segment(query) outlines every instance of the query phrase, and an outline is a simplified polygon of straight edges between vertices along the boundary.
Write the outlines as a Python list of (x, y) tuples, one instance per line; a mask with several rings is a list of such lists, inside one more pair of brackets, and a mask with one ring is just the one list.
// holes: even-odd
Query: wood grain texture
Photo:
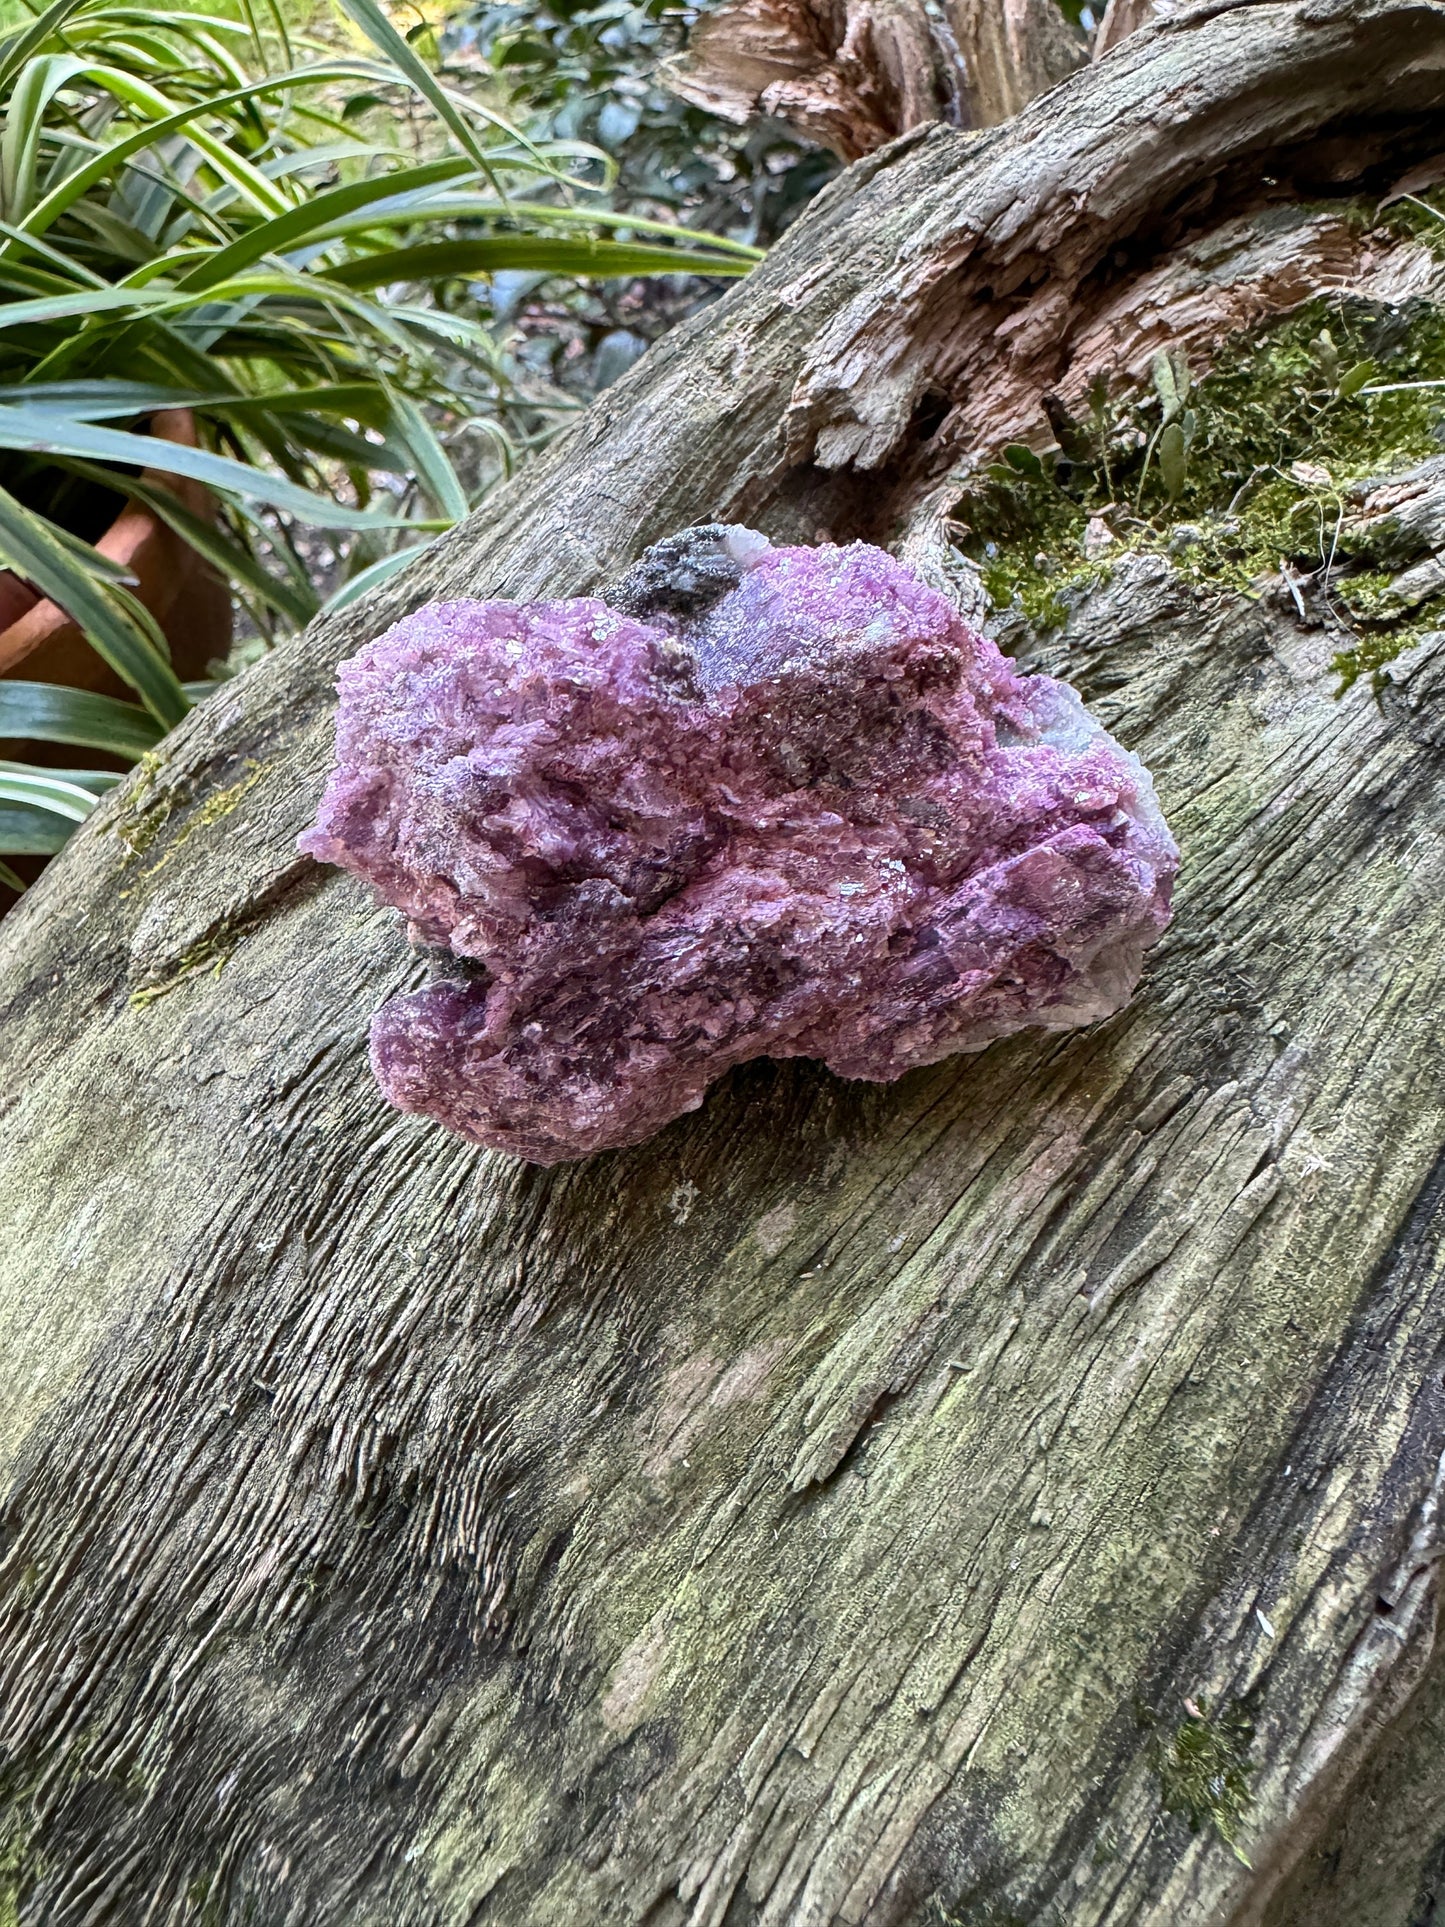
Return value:
[(684, 100), (740, 125), (761, 114), (779, 121), (850, 162), (919, 125), (935, 121), (960, 122), (964, 77), (957, 55), (920, 0), (729, 0), (698, 18), (690, 30), (686, 53), (661, 69), (664, 82)]
[(987, 127), (1002, 122), (1085, 63), (1089, 56), (1086, 39), (1049, 0), (947, 0), (945, 10), (962, 65), (964, 80), (961, 90), (967, 127)]
[[(1368, 1856), (1325, 1852), (1347, 1789), (1428, 1759), (1445, 1404), (1441, 1188), (1445, 1183), (1445, 637), (1336, 699), (1329, 638), (1281, 605), (1189, 586), (1160, 558), (1134, 558), (1040, 652), (1153, 767), (1186, 857), (1178, 916), (1130, 1010), (1085, 1034), (1017, 1039), (882, 1088), (840, 1083), (810, 1065), (749, 1066), (648, 1146), (545, 1172), (473, 1150), (380, 1105), (364, 1061), (370, 1011), (418, 972), (389, 911), (293, 852), (327, 767), (335, 662), (404, 609), (438, 593), (585, 591), (665, 531), (714, 513), (750, 517), (776, 537), (903, 539), (956, 466), (989, 451), (966, 403), (1013, 337), (973, 333), (984, 295), (1039, 325), (1020, 383), (1109, 300), (1267, 191), (1301, 195), (1330, 156), (1344, 197), (1445, 147), (1445, 8), (1419, 0), (1208, 7), (1136, 39), (990, 134), (912, 136), (850, 169), (748, 282), (658, 346), (561, 444), (406, 575), (220, 692), (97, 815), (0, 934), (0, 1451), (11, 1485), (0, 1523), (0, 1887), (21, 1922), (717, 1927), (1305, 1922)], [(1163, 1810), (1161, 1772), (1186, 1701), (1245, 1708), (1255, 1728), (1243, 1863)], [(1406, 1909), (1431, 1873), (1426, 1800), (1395, 1865)], [(935, 388), (960, 412), (929, 440), (914, 407)], [(1339, 179), (1342, 127), (1364, 171)]]

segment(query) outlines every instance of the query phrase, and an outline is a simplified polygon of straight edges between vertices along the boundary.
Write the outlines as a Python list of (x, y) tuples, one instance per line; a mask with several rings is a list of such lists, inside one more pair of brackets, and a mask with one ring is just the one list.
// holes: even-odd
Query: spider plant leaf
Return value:
[(0, 803), (0, 855), (49, 856), (59, 851), (77, 826), (76, 821), (43, 809), (31, 803)]
[(377, 0), (338, 0), (342, 8), (393, 68), (402, 74), (434, 110), (472, 161), (489, 179), (493, 177), (492, 162), (454, 98), (390, 20)]
[(175, 301), (174, 291), (164, 287), (132, 287), (108, 285), (102, 288), (87, 287), (74, 293), (13, 303), (0, 309), (0, 330), (26, 325), (133, 308), (142, 310), (162, 307)]
[(104, 751), (136, 760), (159, 740), (162, 733), (159, 723), (141, 707), (116, 698), (41, 682), (0, 679), (0, 739), (51, 742)]
[(333, 169), (335, 163), (352, 161), (367, 164), (392, 152), (375, 144), (349, 138), (281, 152), (259, 163), (270, 180), (281, 180), (310, 171), (325, 173)]
[[(150, 123), (168, 124), (179, 114), (175, 103), (138, 73), (71, 54), (53, 54), (32, 60), (21, 73), (7, 108), (5, 137), (0, 146), (0, 188), (7, 216), (16, 221), (32, 212), (36, 154), (44, 128), (44, 112), (57, 92), (81, 78), (104, 91)], [(190, 113), (186, 138), (203, 154), (221, 178), (262, 214), (282, 213), (288, 204), (282, 194), (245, 156), (197, 123), (197, 115)]]
[(285, 417), (295, 414), (306, 416), (320, 414), (355, 419), (370, 427), (384, 430), (391, 410), (386, 396), (374, 381), (326, 383), (256, 395), (203, 398), (190, 405), (208, 407), (228, 417), (234, 416), (244, 420), (248, 414), (265, 413)]
[[(98, 288), (108, 285), (102, 277), (84, 263), (75, 259), (36, 236), (28, 235), (8, 222), (0, 220), (0, 234), (15, 242), (23, 253), (32, 254), (47, 261), (57, 270), (56, 281), (57, 288), (79, 282)], [(6, 263), (8, 272), (14, 272), (19, 264), (12, 260)]]
[[(75, 287), (74, 277), (62, 277), (11, 258), (0, 264), (0, 289), (8, 300), (20, 291), (38, 296), (50, 293), (59, 294)], [(9, 225), (0, 223), (0, 233)]]
[[(244, 86), (190, 102), (163, 118), (148, 123), (100, 149), (63, 178), (39, 200), (22, 224), (27, 233), (43, 233), (97, 183), (113, 175), (122, 162), (158, 143), (168, 134), (188, 129), (199, 116), (216, 116), (221, 110), (259, 97), (355, 78), (358, 63), (333, 61), (258, 79)], [(0, 257), (13, 243), (0, 244)]]
[(58, 798), (68, 806), (70, 792), (77, 790), (94, 801), (123, 780), (124, 773), (107, 770), (54, 768), (0, 759), (0, 778), (13, 778), (23, 786), (28, 781), (34, 789), (47, 791), (53, 787)]
[(754, 264), (764, 258), (764, 251), (748, 244), (672, 222), (605, 209), (502, 200), (495, 194), (438, 192), (339, 216), (329, 220), (309, 237), (318, 243), (387, 227), (413, 225), (418, 218), (434, 221), (494, 219), (540, 227), (612, 227), (697, 245)]
[(41, 55), (29, 61), (21, 70), (6, 105), (3, 136), (0, 140), (0, 203), (8, 220), (21, 220), (33, 203), (37, 157), (45, 126), (46, 112), (56, 93), (88, 69), (85, 59), (69, 53)]
[(95, 805), (96, 797), (87, 789), (47, 773), (29, 770), (25, 765), (0, 763), (0, 804), (21, 804), (65, 818), (74, 824), (85, 820)]
[[(199, 117), (192, 112), (186, 124), (186, 138), (203, 153), (218, 175), (262, 215), (283, 212), (288, 204), (279, 190), (241, 153), (198, 123)], [(179, 111), (174, 102), (144, 79), (121, 69), (97, 63), (85, 63), (81, 70), (90, 83), (110, 93), (135, 114), (145, 116), (154, 126), (172, 121)]]
[(250, 30), (242, 23), (218, 14), (187, 10), (182, 14), (171, 9), (160, 15), (154, 10), (111, 6), (105, 8), (105, 20), (108, 25), (136, 24), (147, 27), (154, 26), (161, 20), (169, 30), (185, 35), (189, 29), (246, 38)]
[(164, 271), (165, 257), (141, 226), (118, 216), (109, 208), (82, 200), (73, 207), (71, 218), (84, 228), (98, 245), (99, 250), (112, 256), (117, 263), (135, 269), (154, 265), (157, 272)]
[[(191, 513), (169, 490), (152, 486), (140, 477), (126, 477), (125, 492), (151, 510), (211, 564), (224, 579), (242, 585), (300, 629), (305, 627), (317, 611), (318, 598), (295, 583), (276, 579), (242, 544), (228, 539), (215, 522)], [(91, 481), (114, 487), (115, 478), (105, 470), (88, 462), (70, 459), (58, 464)]]
[(470, 510), (466, 493), (441, 443), (419, 408), (407, 397), (395, 393), (391, 399), (395, 434), (411, 457), (418, 481), (440, 513), (454, 523), (463, 520)]
[[(58, 523), (50, 523), (53, 534), (88, 574), (98, 581), (121, 587), (133, 586), (137, 579), (123, 565), (100, 553), (97, 549)], [(106, 485), (113, 488), (115, 478), (106, 474)]]
[(299, 629), (303, 629), (317, 612), (318, 599), (308, 587), (274, 576), (247, 548), (223, 535), (216, 525), (192, 514), (167, 491), (136, 482), (130, 485), (131, 492), (187, 541), (226, 580), (241, 585)]
[(5, 93), (16, 76), (50, 37), (86, 0), (55, 0), (53, 4), (20, 30), (0, 43), (0, 94)]
[(357, 572), (351, 577), (321, 605), (320, 615), (331, 615), (355, 602), (375, 587), (397, 575), (437, 539), (434, 535), (430, 540), (396, 550)]
[(519, 223), (526, 221), (542, 226), (569, 226), (593, 224), (666, 237), (674, 241), (696, 243), (712, 251), (730, 254), (754, 265), (765, 258), (765, 250), (728, 237), (666, 221), (641, 218), (630, 212), (572, 207), (531, 202), (513, 202), (508, 210), (511, 219)]
[(455, 156), (335, 188), (252, 228), (182, 276), (177, 284), (182, 290), (207, 289), (223, 282), (266, 255), (278, 254), (318, 238), (317, 232), (335, 218), (364, 209), (371, 203), (389, 201), (399, 194), (424, 191), (475, 171), (470, 163)]
[(158, 652), (144, 625), (136, 619), (127, 592), (95, 578), (43, 518), (24, 507), (0, 488), (0, 557), (63, 609), (79, 624), (93, 647), (138, 694), (156, 719), (168, 728), (180, 720), (190, 706), (167, 660)]
[(252, 466), (204, 450), (71, 419), (63, 421), (20, 405), (0, 406), (0, 447), (79, 457), (101, 462), (133, 465), (198, 480), (222, 493), (290, 512), (313, 526), (339, 528), (397, 527), (399, 518), (351, 509)]
[(24, 879), (19, 876), (10, 865), (0, 860), (0, 884), (19, 895), (23, 895), (28, 887)]
[(116, 418), (130, 418), (155, 410), (192, 407), (225, 399), (214, 392), (207, 394), (153, 383), (104, 378), (38, 383), (0, 384), (0, 405), (21, 405), (63, 419), (94, 421)]
[(320, 416), (301, 414), (288, 424), (287, 432), (293, 442), (306, 449), (363, 470), (374, 468), (405, 475), (414, 467), (414, 458), (406, 447), (393, 440), (374, 442)]
[(470, 277), (501, 270), (533, 270), (550, 274), (610, 278), (665, 273), (686, 273), (731, 277), (746, 273), (751, 264), (728, 256), (648, 245), (547, 236), (506, 235), (425, 244), (363, 256), (320, 272), (318, 279), (353, 290), (417, 281), (430, 282), (455, 277)]

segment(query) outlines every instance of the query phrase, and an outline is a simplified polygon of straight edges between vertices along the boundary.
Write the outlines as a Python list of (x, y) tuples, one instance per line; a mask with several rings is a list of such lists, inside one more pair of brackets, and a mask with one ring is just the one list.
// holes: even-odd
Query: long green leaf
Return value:
[(124, 780), (124, 772), (85, 768), (56, 768), (11, 761), (0, 760), (0, 776), (34, 779), (47, 784), (61, 784), (68, 790), (77, 789), (95, 801)]
[(105, 751), (136, 759), (161, 738), (160, 725), (141, 707), (111, 697), (41, 682), (0, 679), (0, 739), (53, 742)]
[(254, 467), (207, 451), (74, 420), (64, 421), (20, 406), (0, 406), (0, 446), (40, 453), (64, 454), (102, 462), (147, 467), (200, 481), (222, 493), (284, 510), (318, 527), (349, 528), (397, 527), (403, 518), (348, 508)]
[(174, 290), (162, 287), (145, 287), (107, 286), (103, 288), (86, 288), (75, 293), (12, 303), (0, 309), (0, 329), (131, 308), (158, 308), (175, 302)]
[(211, 288), (269, 254), (276, 254), (316, 238), (316, 230), (334, 219), (403, 193), (442, 184), (474, 171), (469, 162), (453, 157), (335, 188), (254, 227), (181, 277), (177, 286), (186, 290)]
[(395, 432), (410, 453), (418, 480), (440, 513), (453, 522), (461, 521), (470, 511), (466, 493), (441, 443), (416, 404), (400, 394), (393, 394), (392, 403)]
[(338, 0), (341, 7), (391, 64), (404, 75), (433, 108), (456, 139), (462, 149), (488, 178), (492, 178), (492, 168), (487, 155), (467, 121), (431, 70), (394, 26), (376, 0)]
[[(40, 237), (27, 234), (7, 221), (0, 221), (0, 234), (17, 244), (21, 251), (48, 261), (57, 272), (54, 278), (57, 288), (79, 282), (96, 288), (108, 285), (101, 276), (85, 264), (51, 245)], [(7, 273), (13, 274), (20, 265), (12, 259), (6, 263)]]
[(723, 256), (638, 244), (518, 235), (425, 244), (362, 257), (322, 271), (317, 278), (353, 290), (410, 282), (427, 282), (507, 270), (527, 269), (552, 274), (609, 278), (674, 273), (733, 277), (747, 273), (751, 263)]
[(81, 627), (88, 640), (117, 673), (139, 693), (147, 708), (166, 728), (175, 725), (190, 707), (177, 679), (133, 613), (125, 591), (94, 579), (42, 518), (22, 506), (7, 492), (0, 488), (0, 556), (21, 575), (66, 610)]
[(194, 406), (224, 399), (215, 393), (205, 394), (144, 382), (101, 378), (97, 379), (26, 384), (22, 383), (0, 385), (0, 405), (21, 405), (63, 419), (91, 421), (135, 416), (154, 410)]
[(0, 202), (9, 221), (21, 219), (32, 203), (36, 165), (47, 109), (55, 94), (88, 69), (86, 60), (73, 54), (45, 54), (30, 60), (22, 69), (6, 105), (3, 134), (0, 138)]
[(503, 200), (495, 195), (476, 193), (438, 193), (412, 203), (364, 210), (330, 219), (307, 238), (319, 243), (380, 229), (414, 224), (418, 221), (497, 220), (541, 226), (621, 228), (682, 243), (694, 243), (755, 265), (764, 258), (764, 251), (748, 244), (672, 222), (606, 209)]
[(53, 855), (62, 848), (77, 826), (75, 822), (29, 804), (0, 804), (0, 855)]
[[(246, 548), (226, 538), (214, 522), (190, 513), (167, 489), (152, 487), (140, 478), (126, 478), (126, 492), (146, 506), (177, 533), (227, 580), (244, 586), (267, 605), (281, 613), (298, 628), (304, 628), (317, 611), (318, 600), (314, 594), (272, 576)], [(78, 459), (63, 459), (59, 465), (94, 482), (113, 487), (116, 479), (101, 467)]]
[(264, 413), (281, 416), (322, 414), (353, 418), (371, 427), (384, 429), (389, 415), (389, 406), (385, 394), (374, 381), (326, 383), (265, 394), (217, 398), (204, 404), (227, 416), (244, 420), (248, 414)]
[[(179, 111), (168, 97), (137, 74), (104, 63), (57, 55), (32, 63), (17, 86), (13, 114), (23, 142), (37, 143), (40, 135), (39, 119), (55, 90), (83, 78), (150, 123), (152, 134), (157, 125), (170, 123)], [(288, 204), (279, 190), (246, 158), (197, 123), (197, 116), (192, 112), (187, 123), (186, 138), (201, 151), (222, 179), (262, 214), (281, 213)], [(30, 213), (29, 200), (12, 206), (7, 197), (7, 210), (13, 218)], [(17, 179), (22, 187), (27, 177), (22, 173)]]
[(350, 605), (373, 588), (395, 576), (432, 544), (428, 541), (397, 550), (359, 571), (339, 588), (321, 607), (321, 615), (330, 615)]
[[(26, 233), (45, 232), (73, 203), (132, 156), (163, 141), (168, 135), (185, 131), (196, 118), (254, 98), (356, 77), (365, 68), (354, 62), (329, 62), (263, 79), (190, 103), (164, 118), (150, 122), (100, 150), (57, 183), (23, 220)], [(0, 258), (13, 243), (0, 244)]]
[(156, 12), (137, 8), (126, 8), (107, 5), (104, 12), (106, 26), (121, 24), (135, 24), (154, 27), (161, 17), (168, 29), (178, 32), (188, 29), (205, 30), (210, 33), (230, 34), (239, 38), (246, 38), (249, 30), (241, 23), (221, 15), (188, 10), (183, 18), (171, 11), (159, 17)]
[[(415, 467), (415, 457), (393, 439), (377, 443), (319, 415), (303, 414), (287, 420), (286, 432), (294, 443), (310, 451), (340, 461), (349, 468), (366, 470), (379, 469), (404, 475)], [(269, 414), (238, 418), (258, 432), (263, 419), (280, 433), (280, 423)]]
[(14, 78), (56, 29), (83, 4), (86, 0), (56, 0), (34, 20), (5, 41), (0, 49), (0, 95), (7, 94)]
[(121, 775), (115, 772), (50, 769), (18, 762), (0, 760), (0, 800), (33, 804), (78, 822), (90, 814), (100, 794), (120, 781)]

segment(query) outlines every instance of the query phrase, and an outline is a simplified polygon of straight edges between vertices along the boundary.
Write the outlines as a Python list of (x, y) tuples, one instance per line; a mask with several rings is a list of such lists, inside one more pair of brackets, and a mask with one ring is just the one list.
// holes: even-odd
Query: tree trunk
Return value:
[[(13, 1482), (1, 1525), (0, 1918), (53, 1927), (196, 1922), (833, 1927), (919, 1922), (1402, 1927), (1427, 1918), (1445, 1835), (1442, 1667), (1431, 1663), (1444, 1473), (1445, 638), (1435, 634), (1337, 699), (1332, 636), (1290, 594), (1250, 597), (1136, 555), (1031, 644), (1151, 766), (1186, 858), (1178, 915), (1130, 1009), (1087, 1033), (1025, 1036), (882, 1087), (842, 1084), (811, 1064), (752, 1065), (648, 1146), (540, 1172), (385, 1110), (364, 1061), (370, 1012), (419, 972), (391, 913), (294, 851), (329, 762), (334, 665), (403, 610), (435, 595), (584, 593), (675, 527), (721, 515), (790, 539), (870, 537), (957, 578), (942, 532), (967, 472), (1005, 441), (1046, 434), (1038, 398), (1145, 371), (1161, 340), (1195, 357), (1326, 286), (1430, 299), (1434, 257), (1368, 224), (1389, 183), (1445, 151), (1445, 7), (1422, 0), (1214, 2), (1141, 35), (986, 135), (926, 129), (852, 167), (746, 283), (664, 341), (555, 448), (401, 578), (220, 691), (97, 814), (0, 932), (1, 1455)], [(1428, 465), (1390, 526), (1426, 555), (1445, 545), (1441, 493)]]

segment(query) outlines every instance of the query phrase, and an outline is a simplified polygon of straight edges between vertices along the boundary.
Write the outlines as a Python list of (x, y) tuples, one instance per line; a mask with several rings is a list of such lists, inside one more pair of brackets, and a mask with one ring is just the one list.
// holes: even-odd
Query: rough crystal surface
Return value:
[(372, 1063), (387, 1098), (477, 1141), (546, 1163), (640, 1140), (697, 1103), (722, 1071), (756, 1055), (817, 1057), (845, 1077), (882, 1080), (1032, 1024), (1060, 1029), (1106, 1016), (1131, 996), (1145, 949), (1165, 927), (1178, 855), (1143, 765), (1106, 735), (1066, 683), (1023, 675), (889, 555), (870, 546), (773, 547), (751, 531), (714, 524), (658, 545), (603, 599), (435, 603), (404, 620), (341, 667), (336, 767), (304, 849), (364, 877), (410, 919), (413, 940), (439, 954), (440, 976), (383, 1006), (372, 1024)]

